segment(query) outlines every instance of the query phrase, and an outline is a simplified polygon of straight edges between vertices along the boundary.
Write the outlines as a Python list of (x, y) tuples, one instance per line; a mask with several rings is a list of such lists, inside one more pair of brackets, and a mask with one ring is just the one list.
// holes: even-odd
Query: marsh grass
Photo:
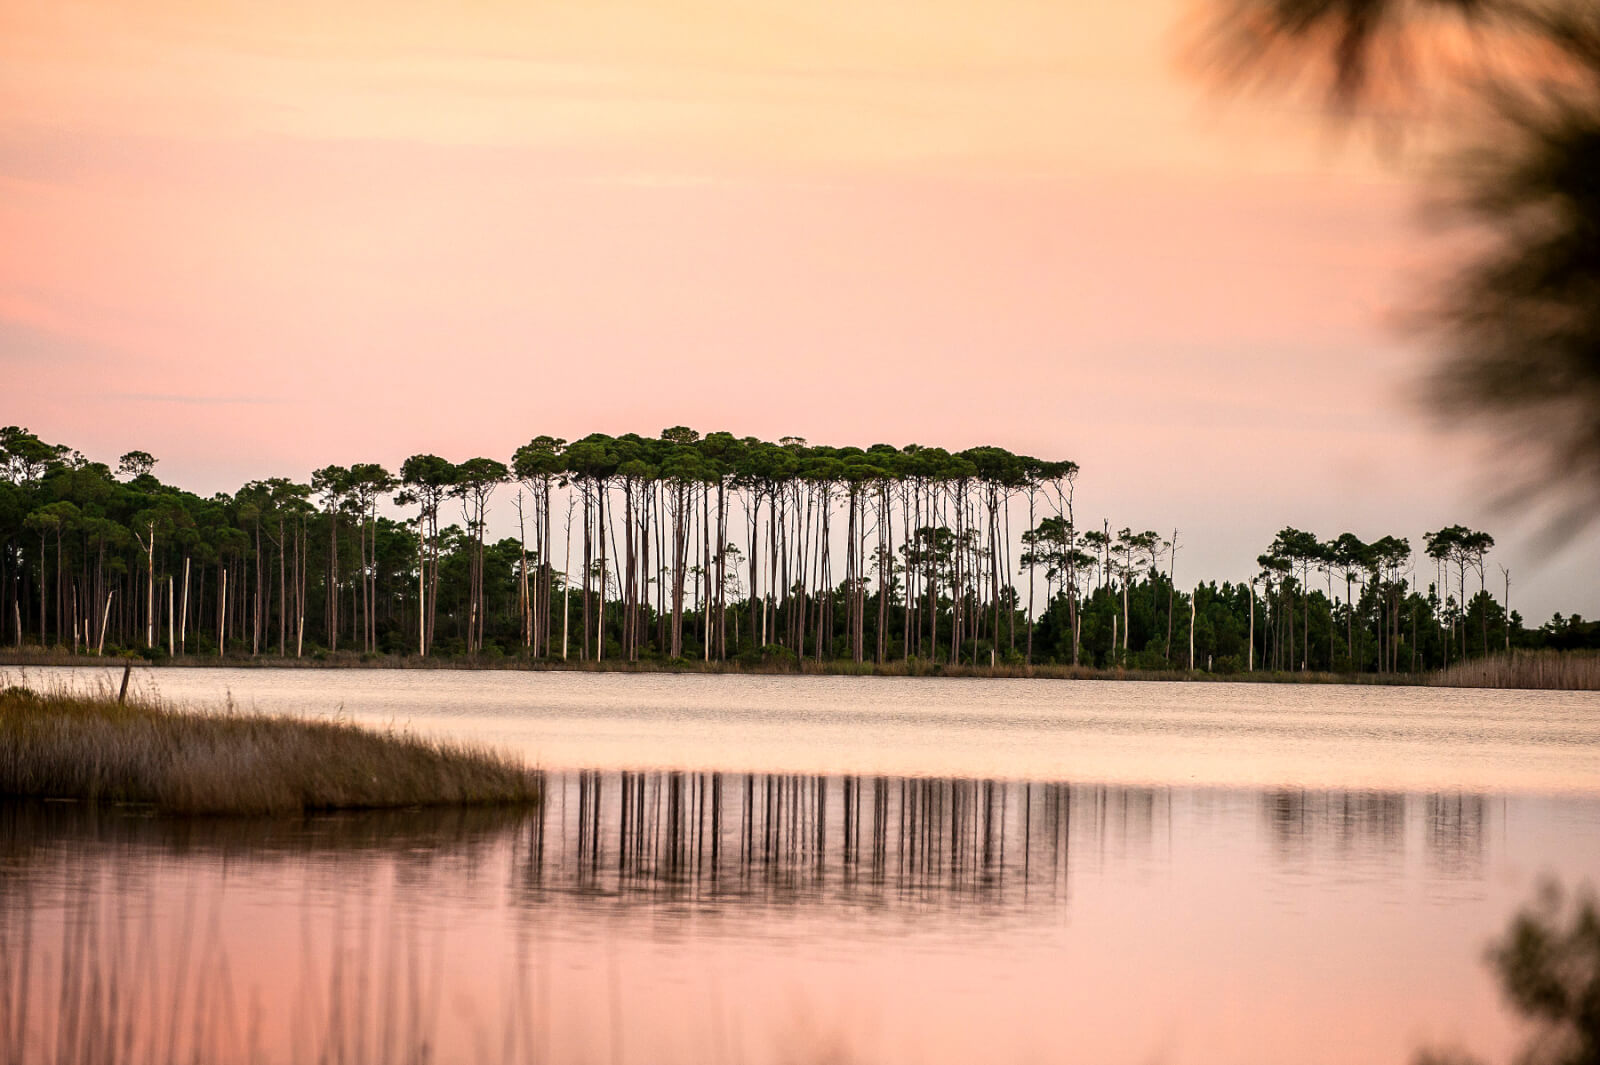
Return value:
[(1451, 667), (1435, 675), (1433, 683), (1440, 686), (1461, 687), (1600, 691), (1600, 653), (1581, 651), (1542, 651), (1515, 651), (1510, 654), (1472, 660)]
[(373, 809), (419, 806), (531, 803), (539, 796), (534, 772), (483, 748), (432, 740), (406, 733), (372, 731), (344, 722), (272, 717), (227, 710), (208, 712), (172, 708), (149, 696), (120, 704), (107, 692), (89, 696), (8, 686), (0, 692), (0, 796), (144, 804), (169, 813), (259, 815), (342, 809)]

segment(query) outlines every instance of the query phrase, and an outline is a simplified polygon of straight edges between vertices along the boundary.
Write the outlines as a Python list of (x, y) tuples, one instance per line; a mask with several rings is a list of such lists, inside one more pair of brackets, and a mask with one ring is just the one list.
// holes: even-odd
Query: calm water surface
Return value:
[[(343, 716), (493, 744), (522, 754), (545, 771), (548, 800), (537, 813), (413, 812), (268, 821), (174, 820), (59, 803), (0, 805), (0, 1042), (23, 1061), (76, 1060), (109, 1045), (116, 1061), (305, 1061), (802, 1062), (840, 1061), (1405, 1062), (1423, 1045), (1455, 1044), (1503, 1061), (1519, 1038), (1481, 961), (1484, 944), (1548, 874), (1569, 883), (1600, 880), (1600, 698), (1585, 694), (1294, 686), (435, 672), (149, 670), (135, 681), (172, 699), (264, 712)], [(28, 684), (104, 685), (106, 671), (25, 670)]]

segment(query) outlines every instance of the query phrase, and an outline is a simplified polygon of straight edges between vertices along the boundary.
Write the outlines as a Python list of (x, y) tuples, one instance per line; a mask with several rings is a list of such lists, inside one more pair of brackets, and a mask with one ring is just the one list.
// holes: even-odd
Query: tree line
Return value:
[[(1529, 630), (1509, 607), (1509, 573), (1498, 601), (1486, 582), (1492, 536), (1454, 525), (1426, 535), (1420, 560), (1404, 538), (1330, 538), (1285, 528), (1260, 557), (1257, 577), (1245, 583), (1177, 588), (1178, 535), (1080, 527), (1073, 511), (1077, 464), (1014, 454), (1000, 447), (826, 447), (788, 436), (774, 442), (678, 427), (655, 436), (594, 434), (573, 442), (539, 435), (507, 458), (411, 456), (395, 472), (373, 463), (317, 468), (306, 483), (274, 477), (206, 498), (160, 482), (151, 454), (129, 451), (114, 469), (17, 427), (0, 429), (0, 629), (10, 647), (54, 647), (87, 654), (311, 656), (350, 654), (586, 661), (908, 662), (982, 666), (1049, 663), (1105, 667), (1416, 672), (1514, 646), (1600, 646), (1596, 626), (1575, 616)], [(490, 514), (498, 507), (517, 536), (489, 539)]]

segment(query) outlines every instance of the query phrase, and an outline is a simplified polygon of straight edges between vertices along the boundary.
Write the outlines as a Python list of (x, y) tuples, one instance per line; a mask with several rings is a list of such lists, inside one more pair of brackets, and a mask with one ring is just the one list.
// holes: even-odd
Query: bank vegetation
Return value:
[[(152, 455), (129, 451), (113, 468), (15, 427), (0, 429), (0, 644), (17, 664), (51, 656), (302, 663), (448, 662), (478, 666), (510, 661), (547, 666), (878, 672), (1062, 669), (1112, 672), (1404, 676), (1418, 683), (1460, 662), (1519, 650), (1600, 648), (1600, 626), (1575, 614), (1530, 627), (1512, 607), (1514, 584), (1487, 533), (1452, 524), (1418, 536), (1281, 529), (1236, 581), (1184, 580), (1181, 536), (1083, 519), (1074, 489), (1078, 466), (986, 446), (957, 451), (921, 445), (821, 446), (791, 437), (772, 442), (675, 426), (656, 436), (592, 434), (574, 442), (539, 435), (504, 461), (411, 455), (395, 473), (373, 462), (318, 468), (306, 483), (278, 476), (206, 498), (160, 482)], [(490, 514), (515, 536), (490, 537)]]
[(1588, 652), (1520, 651), (1509, 654), (1465, 661), (1439, 673), (1434, 680), (1436, 685), (1460, 687), (1600, 691), (1600, 653)]
[(426, 739), (414, 734), (372, 731), (346, 722), (273, 717), (230, 710), (206, 712), (168, 707), (155, 700), (131, 697), (124, 704), (111, 694), (86, 696), (11, 686), (0, 691), (0, 796), (147, 805), (162, 812), (190, 814), (294, 814), (322, 810), (536, 802), (539, 788), (531, 770), (481, 748)]

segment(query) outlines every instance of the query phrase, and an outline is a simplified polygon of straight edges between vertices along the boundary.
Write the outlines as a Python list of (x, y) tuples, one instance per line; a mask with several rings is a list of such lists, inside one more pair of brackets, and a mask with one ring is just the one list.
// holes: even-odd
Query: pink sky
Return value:
[(654, 432), (670, 424), (834, 443), (994, 444), (1081, 463), (1080, 516), (1181, 532), (1178, 579), (1243, 577), (1279, 526), (1411, 536), (1457, 521), (1491, 529), (1525, 613), (1600, 612), (1594, 534), (1552, 557), (1537, 547), (1535, 526), (1489, 508), (1471, 440), (1438, 436), (1408, 398), (1430, 354), (1391, 328), (1424, 277), (1427, 244), (1412, 218), (1415, 186), (1353, 139), (1334, 144), (1312, 114), (1217, 103), (1180, 66), (1192, 8), (1175, 0), (1116, 5), (1015, 0), (873, 0), (822, 6), (765, 0), (591, 0), (569, 4), (66, 2), (0, 6), (0, 417), (109, 461), (134, 446), (157, 454), (161, 476), (204, 493), (332, 462), (397, 462), (414, 451), (502, 456), (537, 433)]

